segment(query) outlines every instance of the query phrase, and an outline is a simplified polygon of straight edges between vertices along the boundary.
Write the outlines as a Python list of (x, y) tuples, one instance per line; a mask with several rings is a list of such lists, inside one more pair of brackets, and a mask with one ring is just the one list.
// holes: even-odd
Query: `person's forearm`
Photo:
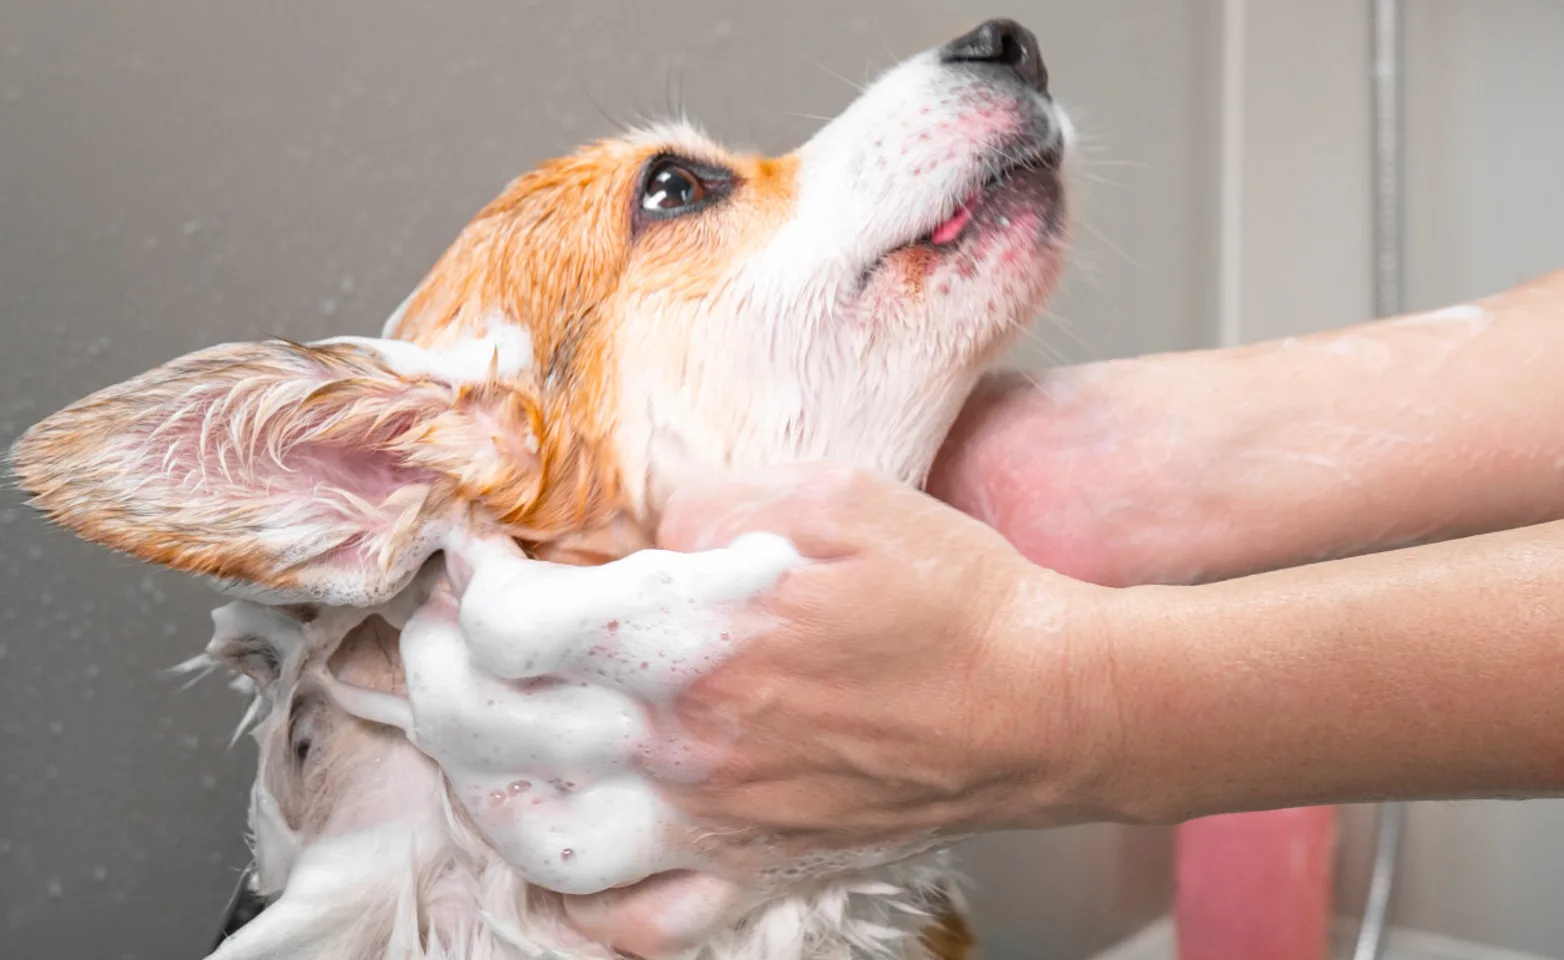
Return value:
[(995, 526), (1035, 561), (1088, 580), (1116, 585), (1206, 581), (1305, 562), (1564, 518), (1564, 307), (1564, 272), (1471, 306), (1255, 346), (1092, 364), (1051, 374), (1035, 387), (1002, 380), (985, 386), (963, 417), (930, 482), (930, 491)]
[(1442, 799), (1564, 795), (1564, 523), (1553, 523), (1458, 541), (1321, 564), (1196, 587), (1147, 587), (1116, 591), (1105, 622), (1113, 661), (1097, 674), (1104, 682), (1083, 704), (1105, 711), (1117, 734), (1091, 767), (1102, 794), (1094, 804), (1112, 817), (1137, 822), (1171, 822), (1216, 813), (1381, 799)]

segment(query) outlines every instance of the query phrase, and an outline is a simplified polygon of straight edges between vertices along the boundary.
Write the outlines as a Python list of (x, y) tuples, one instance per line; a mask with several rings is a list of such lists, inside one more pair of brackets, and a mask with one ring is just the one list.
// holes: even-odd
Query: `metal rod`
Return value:
[(1363, 917), (1352, 960), (1380, 960), (1384, 953), (1390, 901), (1393, 890), (1400, 843), (1404, 821), (1404, 805), (1399, 803), (1380, 804), (1374, 862)]
[[(1405, 309), (1404, 284), (1404, 222), (1402, 128), (1403, 85), (1402, 78), (1402, 5), (1399, 0), (1373, 0), (1373, 66), (1372, 73), (1374, 128), (1375, 262), (1374, 278), (1376, 315), (1383, 317), (1397, 315)], [(1389, 911), (1405, 817), (1404, 804), (1392, 803), (1380, 805), (1373, 868), (1353, 960), (1380, 960), (1384, 953)]]
[(1374, 0), (1373, 5), (1373, 88), (1375, 193), (1376, 309), (1378, 316), (1393, 316), (1404, 309), (1403, 267), (1404, 249), (1403, 237), (1402, 88), (1401, 38), (1402, 4), (1397, 0)]
[(1219, 228), (1219, 346), (1238, 346), (1242, 343), (1243, 151), (1244, 130), (1243, 125), (1245, 69), (1244, 44), (1246, 0), (1222, 0), (1222, 53), (1220, 103), (1221, 116)]

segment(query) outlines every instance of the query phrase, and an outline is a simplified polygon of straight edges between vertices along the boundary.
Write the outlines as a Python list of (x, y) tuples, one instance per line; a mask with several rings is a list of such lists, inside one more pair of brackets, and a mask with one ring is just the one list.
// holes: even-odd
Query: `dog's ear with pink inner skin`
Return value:
[(525, 388), (502, 371), (497, 347), (472, 377), (452, 378), (450, 363), (406, 342), (344, 339), (308, 345), (277, 341), (225, 345), (202, 350), (85, 398), (32, 427), (17, 441), (11, 456), (19, 484), (48, 517), (87, 539), (146, 560), (214, 579), (244, 595), (370, 607), (388, 599), (410, 580), (470, 502), (497, 495), (510, 504), (535, 499), (541, 481), (538, 410)]

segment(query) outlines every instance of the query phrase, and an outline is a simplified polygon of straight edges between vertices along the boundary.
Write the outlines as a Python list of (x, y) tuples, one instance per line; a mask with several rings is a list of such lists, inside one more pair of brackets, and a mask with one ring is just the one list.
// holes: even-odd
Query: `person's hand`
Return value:
[(1114, 744), (1110, 657), (1099, 617), (1107, 592), (1034, 567), (988, 527), (922, 493), (841, 465), (817, 463), (790, 466), (680, 490), (667, 505), (657, 540), (675, 556), (703, 556), (751, 532), (785, 537), (805, 559), (768, 588), (740, 602), (701, 606), (716, 615), (705, 621), (718, 637), (682, 639), (700, 648), (714, 639), (726, 653), (650, 714), (651, 733), (643, 750), (643, 771), (697, 829), (675, 842), (692, 843), (710, 872), (658, 876), (630, 887), (566, 901), (573, 924), (590, 938), (642, 956), (669, 956), (787, 882), (900, 860), (980, 830), (1061, 824), (1107, 816), (1097, 792)]
[(713, 826), (683, 816), (638, 773), (637, 758), (655, 743), (642, 711), (656, 711), (732, 648), (732, 609), (774, 585), (780, 574), (806, 561), (781, 537), (761, 533), (700, 553), (643, 550), (601, 566), (578, 566), (532, 560), (507, 536), (478, 529), (453, 533), (445, 546), (443, 572), (431, 575), (426, 596), (401, 626), (406, 700), (340, 686), (332, 692), (340, 706), (366, 719), (401, 727), (446, 774), (451, 796), (498, 855), (530, 882), (560, 893), (567, 920), (590, 939), (649, 960), (678, 954), (761, 902), (778, 886), (764, 871), (779, 864), (773, 844), (744, 844), (741, 853), (705, 842)]
[[(1096, 817), (1095, 766), (1113, 739), (1109, 724), (1082, 722), (1079, 711), (1101, 705), (1107, 664), (1098, 617), (1106, 591), (1036, 569), (988, 527), (912, 489), (839, 465), (806, 463), (680, 491), (666, 507), (657, 550), (641, 552), (601, 568), (570, 568), (491, 556), (477, 545), (448, 558), (456, 582), (461, 630), (475, 657), (501, 676), (518, 670), (590, 677), (634, 696), (646, 709), (637, 765), (678, 816), (662, 840), (679, 869), (594, 895), (566, 897), (566, 913), (579, 932), (645, 958), (672, 955), (769, 896), (807, 879), (899, 860), (982, 829), (1063, 823)], [(786, 557), (756, 533), (788, 541)]]
[(1222, 434), (1231, 423), (1192, 408), (1195, 391), (1185, 384), (1169, 391), (1156, 362), (1133, 361), (1064, 368), (1030, 376), (1014, 371), (991, 372), (977, 387), (947, 437), (925, 486), (930, 494), (995, 528), (1036, 564), (1088, 582), (1115, 586), (1195, 578), (1209, 565), (1203, 538), (1187, 536), (1191, 522), (1206, 519), (1195, 472), (1224, 451)]
[(1086, 582), (1117, 587), (1156, 583), (1189, 583), (1259, 570), (1297, 549), (1319, 550), (1317, 529), (1294, 530), (1293, 513), (1276, 509), (1276, 501), (1290, 494), (1285, 464), (1297, 468), (1272, 429), (1279, 417), (1248, 387), (1231, 388), (1252, 363), (1230, 350), (1095, 363), (1027, 375), (1012, 371), (994, 371), (979, 384), (949, 433), (926, 483), (928, 493), (995, 528), (1033, 563)]
[[(658, 544), (676, 551), (712, 550), (751, 530), (778, 533), (813, 562), (785, 573), (775, 587), (731, 611), (733, 653), (678, 694), (671, 716), (660, 717), (645, 767), (692, 818), (740, 829), (728, 843), (740, 851), (758, 835), (793, 856), (850, 848), (920, 846), (976, 829), (1064, 822), (1096, 812), (1085, 809), (1093, 752), (1113, 740), (1112, 730), (1077, 725), (1074, 711), (1099, 688), (1109, 661), (1098, 624), (1103, 590), (1037, 569), (988, 527), (917, 491), (841, 465), (803, 464), (682, 490), (667, 504)], [(700, 777), (689, 777), (670, 763), (696, 756)]]

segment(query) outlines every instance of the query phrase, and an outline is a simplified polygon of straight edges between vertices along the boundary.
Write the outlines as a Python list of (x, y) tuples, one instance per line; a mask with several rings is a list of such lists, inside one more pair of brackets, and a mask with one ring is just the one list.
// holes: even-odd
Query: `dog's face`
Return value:
[(1002, 63), (958, 59), (936, 49), (899, 66), (795, 153), (774, 159), (735, 154), (679, 124), (600, 144), (522, 177), (476, 220), (387, 330), (431, 346), (472, 336), (496, 321), (529, 329), (540, 386), (575, 430), (604, 441), (628, 507), (653, 512), (669, 487), (692, 472), (818, 457), (849, 460), (910, 482), (919, 482), (977, 370), (1035, 313), (1054, 279), (1066, 220), (1059, 178), (1065, 124), (1035, 78)]
[[(521, 176), (473, 220), (377, 338), (231, 344), (197, 352), (74, 404), (29, 430), (14, 450), (17, 475), (43, 511), (84, 537), (271, 602), (369, 608), (397, 598), (454, 529), (476, 524), (510, 533), (537, 555), (576, 562), (604, 561), (641, 545), (670, 489), (695, 473), (806, 458), (837, 458), (917, 484), (981, 369), (1038, 311), (1059, 270), (1068, 219), (1059, 168), (1068, 139), (1066, 121), (1049, 99), (1035, 40), (1016, 26), (997, 22), (899, 65), (796, 152), (775, 159), (732, 153), (680, 123), (601, 142)], [(336, 710), (319, 688), (294, 624), (242, 630), (210, 648), (220, 661), (251, 676), (271, 715), (262, 723), (256, 830), (275, 834), (270, 874), (280, 881), (301, 849), (323, 837), (352, 835), (367, 823), (441, 811), (440, 773), (395, 735)], [(395, 635), (359, 628), (335, 654), (329, 669), (374, 690), (396, 691)]]

